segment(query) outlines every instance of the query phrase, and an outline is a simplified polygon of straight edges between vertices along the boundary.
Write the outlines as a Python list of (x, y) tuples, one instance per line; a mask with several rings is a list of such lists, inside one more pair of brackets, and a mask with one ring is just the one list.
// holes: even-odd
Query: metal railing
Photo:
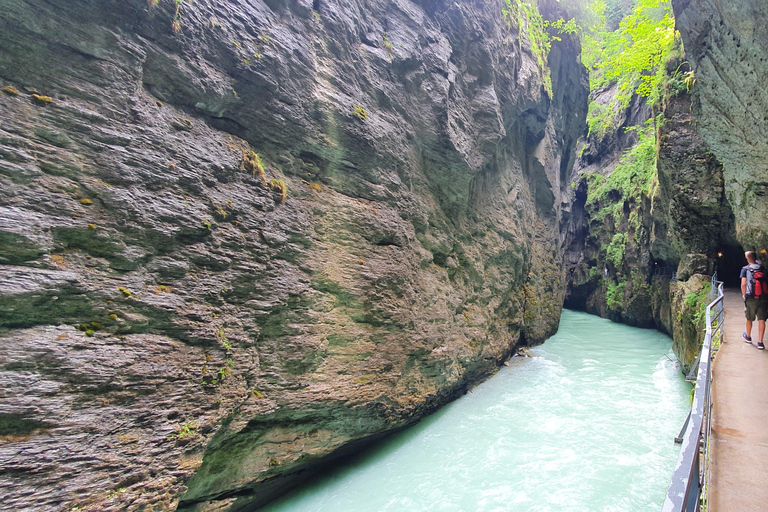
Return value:
[(661, 276), (670, 277), (672, 281), (677, 281), (677, 267), (655, 267), (653, 275), (656, 276)]
[[(709, 295), (709, 301), (712, 302), (718, 297), (720, 280), (719, 282), (717, 278), (717, 272), (715, 272), (711, 279), (711, 287)], [(694, 362), (685, 378), (687, 382), (695, 383), (697, 378), (697, 370), (701, 355), (701, 352)], [(687, 427), (688, 421), (687, 419), (686, 422), (681, 432), (679, 437), (675, 439), (676, 443), (681, 443), (682, 435)], [(722, 303), (719, 303), (718, 307), (722, 310)], [(720, 347), (717, 343), (715, 346)], [(714, 357), (714, 350), (712, 354)], [(690, 419), (690, 412), (689, 417)]]
[(706, 308), (706, 332), (702, 349), (698, 359), (698, 370), (692, 406), (682, 439), (681, 449), (662, 510), (662, 512), (691, 512), (698, 511), (702, 505), (708, 503), (709, 455), (709, 445), (711, 430), (712, 399), (711, 394), (711, 363), (714, 351), (722, 343), (723, 329), (723, 282), (717, 281), (716, 274), (712, 279), (712, 287), (717, 296)]
[[(710, 302), (713, 302), (722, 292), (719, 285), (723, 283), (718, 280), (717, 272), (715, 271), (711, 278), (711, 287), (709, 297)], [(722, 304), (721, 307), (722, 310)]]

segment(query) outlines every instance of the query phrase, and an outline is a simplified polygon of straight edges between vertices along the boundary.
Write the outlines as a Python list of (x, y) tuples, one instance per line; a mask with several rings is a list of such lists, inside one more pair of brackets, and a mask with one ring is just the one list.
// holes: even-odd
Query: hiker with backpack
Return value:
[(763, 341), (765, 329), (765, 322), (768, 317), (768, 272), (757, 259), (755, 251), (748, 251), (744, 254), (749, 264), (741, 268), (741, 290), (745, 303), (746, 331), (742, 335), (746, 343), (752, 343), (751, 333), (753, 321), (757, 318), (759, 339), (757, 349), (765, 349)]

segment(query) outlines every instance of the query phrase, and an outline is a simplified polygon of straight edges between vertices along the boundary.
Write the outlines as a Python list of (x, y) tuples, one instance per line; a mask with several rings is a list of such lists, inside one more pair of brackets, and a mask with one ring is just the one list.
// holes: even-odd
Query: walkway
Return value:
[(712, 467), (709, 512), (754, 512), (768, 509), (768, 350), (757, 350), (757, 321), (753, 327), (753, 346), (744, 342), (741, 335), (745, 326), (742, 300), (739, 290), (725, 290), (724, 302), (725, 310), (725, 339), (713, 365), (713, 388)]

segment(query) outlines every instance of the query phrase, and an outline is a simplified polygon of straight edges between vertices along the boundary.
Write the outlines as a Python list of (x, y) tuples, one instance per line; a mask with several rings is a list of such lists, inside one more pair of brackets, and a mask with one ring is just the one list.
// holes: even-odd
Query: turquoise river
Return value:
[(609, 512), (659, 511), (680, 447), (672, 442), (688, 415), (691, 385), (685, 382), (671, 352), (671, 339), (657, 331), (631, 328), (589, 315), (565, 310), (558, 333), (541, 346), (531, 350), (533, 358), (516, 357), (495, 376), (414, 427), (393, 436), (263, 509), (270, 512), (493, 511)]

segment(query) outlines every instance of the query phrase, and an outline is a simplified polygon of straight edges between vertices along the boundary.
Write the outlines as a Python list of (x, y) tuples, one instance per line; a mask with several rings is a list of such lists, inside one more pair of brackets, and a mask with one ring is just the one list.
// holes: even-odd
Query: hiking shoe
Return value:
[(748, 337), (746, 332), (743, 332), (742, 335), (743, 339), (744, 337), (745, 342), (750, 343), (752, 342), (752, 339), (749, 335)]
[(765, 349), (765, 347), (763, 343), (764, 342), (759, 342), (758, 341), (757, 348), (761, 350)]

